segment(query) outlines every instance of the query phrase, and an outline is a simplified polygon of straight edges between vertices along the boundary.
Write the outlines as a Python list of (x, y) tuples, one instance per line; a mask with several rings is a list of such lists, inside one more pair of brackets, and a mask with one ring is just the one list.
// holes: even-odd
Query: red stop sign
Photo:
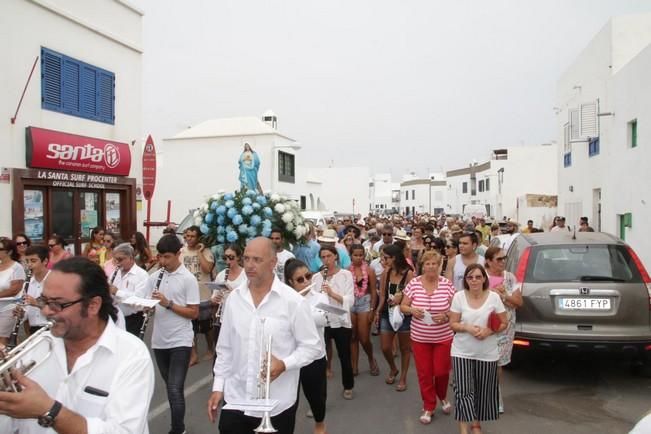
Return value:
[(143, 153), (142, 162), (143, 195), (148, 201), (153, 196), (156, 180), (156, 172), (157, 168), (156, 163), (156, 151), (153, 139), (150, 134), (146, 141)]

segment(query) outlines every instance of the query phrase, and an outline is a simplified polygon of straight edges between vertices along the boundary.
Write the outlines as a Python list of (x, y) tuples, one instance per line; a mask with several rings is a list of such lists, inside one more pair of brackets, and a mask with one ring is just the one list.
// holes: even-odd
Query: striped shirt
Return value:
[[(430, 296), (422, 285), (422, 276), (412, 279), (406, 287), (404, 292), (411, 300), (411, 307), (425, 310), (432, 314), (444, 313), (449, 311), (451, 302), (456, 292), (452, 282), (444, 277), (439, 276), (438, 287)], [(434, 343), (447, 341), (453, 339), (453, 333), (448, 323), (436, 324), (426, 324), (423, 320), (412, 317), (411, 326), (411, 339), (417, 342), (426, 343)]]

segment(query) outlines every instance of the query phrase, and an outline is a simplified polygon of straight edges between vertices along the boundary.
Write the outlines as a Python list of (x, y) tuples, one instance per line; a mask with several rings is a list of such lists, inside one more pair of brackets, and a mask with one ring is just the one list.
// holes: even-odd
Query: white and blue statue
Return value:
[(254, 151), (252, 149), (249, 143), (245, 143), (243, 151), (239, 158), (239, 173), (240, 187), (245, 190), (257, 191), (262, 194), (262, 189), (258, 181), (258, 172), (260, 165), (260, 160), (258, 154)]

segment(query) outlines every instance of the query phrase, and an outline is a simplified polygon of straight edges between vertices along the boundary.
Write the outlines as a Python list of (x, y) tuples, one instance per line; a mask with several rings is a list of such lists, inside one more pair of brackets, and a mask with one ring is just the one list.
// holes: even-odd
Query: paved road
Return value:
[[(651, 408), (651, 379), (634, 376), (625, 362), (606, 359), (544, 356), (531, 359), (520, 369), (505, 371), (504, 397), (506, 412), (498, 421), (483, 424), (485, 433), (519, 433), (536, 434), (575, 433), (580, 434), (627, 433), (639, 418)], [(335, 378), (330, 380), (326, 421), (330, 434), (347, 433), (453, 433), (458, 432), (453, 416), (445, 416), (439, 410), (430, 426), (422, 426), (418, 420), (421, 404), (413, 362), (409, 372), (408, 391), (400, 393), (384, 383), (383, 379), (388, 370), (376, 344), (376, 354), (382, 370), (381, 377), (371, 377), (365, 363), (360, 364), (361, 371), (356, 380), (354, 401), (345, 401), (341, 396), (340, 376), (335, 368)], [(186, 385), (187, 405), (186, 422), (188, 434), (217, 432), (217, 428), (209, 423), (206, 414), (206, 402), (211, 389), (211, 362), (205, 361), (190, 369)], [(150, 412), (150, 433), (163, 434), (169, 430), (169, 412), (162, 380), (157, 375), (157, 384)], [(311, 433), (312, 419), (305, 418), (306, 408), (305, 401), (302, 396), (297, 417), (296, 434)]]

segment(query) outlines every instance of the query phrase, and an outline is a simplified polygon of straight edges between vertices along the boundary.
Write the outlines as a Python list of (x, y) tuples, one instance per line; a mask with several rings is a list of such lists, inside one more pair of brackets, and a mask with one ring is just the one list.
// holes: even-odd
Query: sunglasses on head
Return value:
[(294, 279), (296, 283), (302, 284), (306, 282), (311, 280), (312, 276), (313, 275), (309, 273), (303, 276), (300, 276)]
[(222, 258), (222, 260), (226, 261), (229, 260), (227, 261), (234, 260), (236, 258), (235, 255), (223, 255)]

